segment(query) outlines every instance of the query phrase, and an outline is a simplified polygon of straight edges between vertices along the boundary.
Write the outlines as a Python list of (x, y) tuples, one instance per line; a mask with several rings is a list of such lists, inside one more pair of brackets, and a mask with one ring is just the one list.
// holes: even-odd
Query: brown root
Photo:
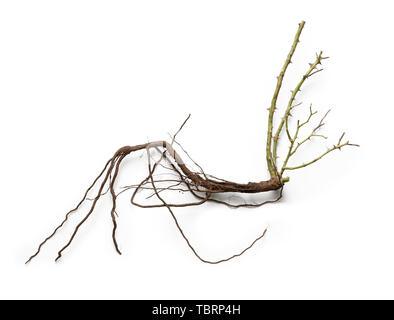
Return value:
[[(59, 260), (62, 256), (63, 252), (70, 246), (74, 239), (80, 228), (92, 214), (99, 199), (106, 194), (109, 189), (112, 200), (111, 216), (113, 224), (112, 238), (116, 252), (121, 254), (116, 238), (117, 223), (116, 220), (116, 200), (119, 194), (130, 189), (134, 189), (131, 199), (131, 203), (139, 207), (144, 208), (166, 207), (169, 211), (178, 229), (188, 245), (197, 258), (206, 263), (215, 264), (230, 260), (241, 255), (248, 250), (259, 240), (265, 235), (266, 230), (258, 237), (243, 251), (228, 258), (216, 261), (209, 261), (202, 258), (197, 252), (191, 244), (180, 225), (171, 207), (180, 207), (197, 206), (209, 201), (227, 205), (233, 207), (256, 207), (268, 203), (279, 201), (282, 195), (282, 185), (276, 180), (271, 180), (255, 183), (240, 184), (217, 178), (209, 178), (204, 174), (205, 178), (187, 168), (183, 161), (168, 142), (164, 141), (158, 141), (156, 142), (133, 146), (127, 146), (120, 148), (106, 164), (103, 170), (86, 191), (82, 199), (75, 208), (67, 213), (65, 218), (62, 222), (39, 246), (35, 254), (30, 257), (26, 263), (30, 262), (33, 258), (37, 256), (44, 244), (55, 235), (55, 234), (65, 223), (68, 219), (69, 215), (77, 210), (85, 200), (91, 200), (92, 203), (88, 212), (82, 220), (78, 223), (66, 245), (61, 248), (55, 261)], [(128, 154), (143, 149), (147, 150), (148, 158), (149, 175), (137, 185), (125, 187), (120, 193), (115, 193), (114, 185), (118, 176), (121, 163)], [(251, 193), (256, 193), (280, 189), (280, 193), (278, 199), (257, 203), (248, 203), (236, 205), (220, 200), (212, 198), (213, 194), (230, 192)], [(182, 191), (189, 191), (198, 200), (195, 202), (190, 202), (175, 204), (168, 204), (160, 194), (164, 190), (178, 190), (172, 186), (179, 186), (185, 185)], [(171, 180), (161, 180), (155, 181), (154, 176), (154, 172), (164, 157), (167, 161), (170, 155), (173, 161), (166, 168), (172, 169), (179, 179)], [(161, 201), (161, 204), (151, 205), (144, 205), (135, 201), (135, 195), (143, 188), (153, 190), (153, 194)], [(161, 159), (152, 166), (151, 166), (150, 148), (163, 149)], [(100, 185), (97, 195), (93, 198), (88, 198), (87, 195), (104, 173), (106, 172), (103, 180)], [(169, 186), (164, 188), (158, 188), (155, 183), (167, 182), (176, 182)], [(107, 183), (109, 184), (107, 191), (103, 192), (104, 188)], [(147, 183), (150, 183), (152, 187), (146, 187)]]

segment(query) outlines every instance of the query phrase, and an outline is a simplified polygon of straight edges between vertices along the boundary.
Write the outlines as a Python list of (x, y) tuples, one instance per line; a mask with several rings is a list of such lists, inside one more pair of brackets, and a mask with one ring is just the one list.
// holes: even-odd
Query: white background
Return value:
[[(103, 1), (12, 1), (0, 2), (1, 201), (0, 206), (0, 298), (65, 298), (176, 299), (375, 298), (394, 298), (394, 219), (392, 205), (392, 122), (394, 111), (392, 95), (394, 23), (389, 1)], [(310, 102), (321, 112), (333, 107), (324, 131), (330, 138), (327, 142), (315, 140), (303, 150), (293, 164), (310, 159), (336, 141), (344, 129), (350, 141), (361, 144), (361, 148), (350, 148), (331, 154), (311, 167), (291, 172), (282, 202), (255, 209), (234, 210), (217, 205), (174, 210), (191, 241), (203, 257), (214, 260), (224, 258), (243, 249), (268, 226), (267, 235), (242, 257), (220, 265), (205, 265), (195, 258), (176, 229), (166, 209), (141, 209), (130, 205), (127, 195), (119, 198), (118, 239), (123, 255), (116, 255), (111, 239), (110, 201), (102, 201), (59, 263), (52, 261), (88, 208), (84, 206), (29, 266), (23, 263), (36, 249), (38, 244), (62, 219), (66, 211), (73, 207), (109, 157), (121, 146), (168, 138), (167, 132), (173, 133), (190, 112), (192, 117), (178, 139), (198, 163), (210, 174), (241, 182), (266, 179), (265, 146), (267, 111), (279, 72), (301, 19), (307, 21), (299, 46), (287, 74), (279, 103), (283, 110), (291, 89), (320, 49), (332, 58), (324, 62), (325, 71), (308, 80), (298, 100), (303, 102), (294, 117), (305, 117)], [(118, 186), (137, 181), (146, 174), (145, 159), (135, 154), (123, 166)]]

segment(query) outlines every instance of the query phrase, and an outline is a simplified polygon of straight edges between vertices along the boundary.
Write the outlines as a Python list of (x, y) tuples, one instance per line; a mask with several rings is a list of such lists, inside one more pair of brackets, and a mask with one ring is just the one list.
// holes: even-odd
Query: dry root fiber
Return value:
[[(318, 72), (323, 71), (319, 67), (326, 58), (320, 51), (292, 92), (276, 130), (273, 127), (274, 115), (277, 109), (277, 100), (285, 73), (295, 51), (305, 22), (301, 21), (290, 50), (278, 77), (273, 97), (269, 109), (266, 148), (266, 158), (270, 179), (263, 181), (242, 184), (221, 179), (205, 173), (201, 167), (194, 161), (176, 140), (176, 137), (190, 117), (190, 114), (170, 141), (156, 141), (133, 146), (125, 146), (116, 151), (114, 155), (108, 160), (103, 169), (87, 190), (78, 205), (68, 212), (61, 223), (39, 246), (36, 252), (28, 259), (27, 263), (38, 255), (43, 245), (56, 234), (58, 230), (64, 226), (71, 214), (78, 210), (84, 201), (91, 201), (90, 210), (76, 226), (69, 240), (59, 252), (56, 261), (60, 259), (64, 251), (70, 246), (81, 227), (93, 213), (97, 203), (105, 194), (109, 193), (112, 200), (111, 216), (113, 225), (112, 237), (115, 250), (121, 255), (116, 238), (117, 223), (116, 218), (116, 201), (118, 196), (125, 191), (132, 190), (131, 203), (136, 206), (144, 208), (165, 207), (169, 212), (183, 238), (196, 257), (204, 263), (215, 264), (227, 261), (241, 255), (249, 249), (259, 240), (264, 237), (266, 230), (241, 252), (225, 259), (214, 261), (209, 261), (201, 257), (196, 251), (185, 234), (172, 209), (178, 207), (198, 206), (210, 201), (236, 208), (241, 207), (256, 207), (281, 200), (284, 185), (289, 181), (289, 177), (284, 176), (285, 172), (305, 167), (319, 160), (329, 153), (347, 146), (358, 146), (347, 141), (343, 142), (344, 133), (341, 135), (337, 143), (317, 157), (300, 165), (289, 166), (288, 162), (298, 149), (313, 138), (328, 139), (318, 131), (323, 127), (328, 111), (303, 139), (299, 137), (301, 129), (308, 124), (317, 112), (310, 105), (309, 116), (303, 121), (298, 120), (294, 132), (290, 132), (289, 119), (294, 108), (301, 104), (296, 102), (296, 97), (305, 81)], [(129, 154), (141, 150), (147, 152), (148, 166), (147, 176), (138, 184), (125, 187), (116, 194), (114, 186), (119, 174), (119, 169), (122, 162)], [(276, 199), (257, 203), (246, 203), (237, 204), (221, 199), (216, 195), (230, 193), (259, 193), (276, 190), (277, 194)], [(163, 191), (177, 191), (188, 192), (196, 199), (192, 202), (178, 203), (168, 203), (163, 196)], [(158, 204), (147, 205), (135, 201), (136, 195), (140, 190), (150, 190), (155, 197), (159, 200)], [(278, 142), (284, 130), (289, 146), (282, 164), (278, 166), (277, 158)], [(174, 148), (174, 143), (188, 156), (190, 161), (197, 167), (198, 171), (191, 171)], [(173, 178), (161, 179), (155, 173), (158, 167), (164, 167), (172, 172)], [(88, 199), (88, 194), (97, 185), (99, 186), (96, 196)], [(159, 152), (160, 158), (154, 162), (151, 154), (152, 149)]]

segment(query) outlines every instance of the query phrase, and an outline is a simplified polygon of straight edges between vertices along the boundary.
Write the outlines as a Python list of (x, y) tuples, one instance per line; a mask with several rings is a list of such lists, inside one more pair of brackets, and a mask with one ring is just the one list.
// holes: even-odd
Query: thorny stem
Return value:
[(322, 71), (324, 69), (315, 69), (320, 63), (321, 65), (321, 60), (329, 58), (322, 56), (322, 50), (317, 56), (315, 61), (311, 64), (309, 69), (303, 76), (295, 88), (291, 93), (291, 96), (288, 102), (287, 107), (278, 127), (273, 139), (274, 140), (273, 145), (273, 162), (276, 167), (277, 155), (277, 150), (278, 142), (281, 132), (283, 128), (284, 124), (286, 124), (286, 131), (289, 138), (288, 119), (291, 114), (291, 111), (294, 107), (293, 103), (297, 95), (300, 91), (302, 86), (306, 79), (307, 79), (318, 72)]
[(277, 83), (271, 103), (269, 110), (268, 125), (267, 137), (266, 146), (266, 159), (268, 168), (271, 178), (278, 176), (277, 172), (271, 149), (272, 141), (273, 122), (274, 114), (276, 109), (276, 105), (278, 97), (282, 84), (284, 76), (288, 66), (291, 62), (292, 57), (298, 44), (300, 35), (305, 24), (305, 21), (302, 21), (299, 25), (298, 29), (295, 36), (293, 43), (278, 77), (277, 78)]
[(312, 105), (310, 105), (310, 113), (307, 119), (302, 123), (298, 120), (296, 129), (295, 133), (293, 137), (292, 138), (289, 132), (288, 134), (288, 138), (290, 142), (289, 148), (280, 173), (282, 175), (290, 157), (297, 151), (299, 147), (307, 141), (313, 136), (318, 136), (322, 137), (326, 139), (327, 137), (320, 135), (315, 134), (316, 131), (324, 125), (323, 121), (326, 117), (330, 110), (327, 111), (327, 112), (321, 120), (319, 124), (313, 129), (309, 136), (297, 144), (297, 146), (293, 149), (296, 140), (297, 140), (300, 129), (305, 125), (308, 124), (311, 119), (317, 112), (312, 110)]
[(344, 143), (341, 143), (341, 141), (345, 133), (343, 133), (340, 138), (337, 144), (330, 148), (325, 152), (316, 158), (311, 161), (308, 162), (301, 165), (290, 167), (283, 167), (282, 171), (289, 170), (293, 170), (303, 168), (312, 164), (319, 160), (329, 153), (337, 149), (340, 150), (341, 150), (342, 147), (347, 146), (353, 146), (360, 147), (358, 146), (360, 145), (351, 143), (348, 141)]

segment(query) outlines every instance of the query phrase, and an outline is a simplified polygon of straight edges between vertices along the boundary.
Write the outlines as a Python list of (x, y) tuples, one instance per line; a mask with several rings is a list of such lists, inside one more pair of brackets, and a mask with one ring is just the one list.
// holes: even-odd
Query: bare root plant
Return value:
[[(320, 131), (329, 112), (325, 113), (317, 125), (312, 128), (310, 132), (301, 138), (300, 133), (307, 126), (317, 113), (310, 105), (308, 117), (302, 121), (298, 120), (294, 129), (291, 133), (289, 122), (293, 109), (301, 104), (296, 103), (296, 98), (305, 81), (322, 70), (320, 66), (326, 58), (321, 51), (316, 57), (291, 93), (283, 114), (275, 130), (273, 125), (274, 117), (277, 107), (277, 101), (285, 74), (298, 44), (305, 22), (301, 21), (289, 52), (277, 79), (277, 83), (268, 112), (268, 126), (266, 144), (266, 160), (270, 177), (268, 180), (243, 184), (229, 181), (206, 174), (200, 166), (194, 161), (177, 141), (176, 137), (190, 117), (190, 114), (170, 141), (157, 141), (131, 146), (125, 146), (116, 151), (114, 155), (108, 160), (103, 169), (86, 191), (78, 204), (66, 214), (65, 218), (39, 246), (36, 252), (28, 259), (27, 263), (38, 255), (43, 245), (56, 234), (58, 230), (64, 226), (71, 214), (78, 210), (84, 201), (91, 201), (89, 211), (76, 226), (69, 240), (59, 251), (56, 260), (60, 259), (63, 253), (72, 243), (81, 227), (93, 213), (97, 203), (104, 195), (109, 193), (112, 200), (111, 216), (113, 225), (112, 234), (113, 243), (116, 251), (121, 254), (116, 238), (117, 222), (117, 197), (123, 192), (132, 191), (131, 203), (136, 206), (144, 208), (150, 208), (165, 207), (174, 221), (177, 228), (191, 250), (198, 259), (205, 263), (216, 264), (230, 260), (243, 254), (265, 235), (267, 228), (244, 250), (228, 258), (215, 261), (209, 261), (201, 257), (193, 246), (180, 225), (172, 209), (180, 207), (198, 206), (208, 202), (214, 202), (235, 208), (244, 207), (258, 207), (268, 203), (272, 203), (281, 200), (284, 185), (290, 180), (284, 173), (306, 167), (316, 162), (335, 150), (340, 150), (344, 147), (353, 146), (359, 146), (343, 140), (344, 132), (336, 143), (315, 158), (298, 165), (289, 165), (289, 161), (301, 147), (313, 138), (328, 139)], [(140, 150), (146, 151), (148, 162), (147, 176), (138, 184), (127, 186), (115, 193), (115, 183), (118, 177), (122, 161), (129, 155)], [(244, 202), (240, 204), (217, 197), (221, 194), (256, 194), (274, 190), (277, 192), (277, 197), (272, 200), (255, 203)], [(170, 203), (165, 199), (163, 194), (169, 191), (189, 192), (196, 201), (179, 203)], [(153, 193), (147, 198), (156, 197), (159, 204), (142, 204), (136, 200), (136, 194), (142, 190), (149, 190)], [(282, 135), (286, 136), (289, 144), (287, 151), (280, 166), (278, 163), (278, 144)], [(179, 154), (174, 148), (174, 144), (178, 146), (198, 169), (194, 171), (187, 166)], [(161, 178), (155, 173), (159, 167), (163, 167), (171, 171), (172, 178)], [(96, 185), (99, 187), (97, 193), (92, 199), (87, 196)], [(154, 160), (151, 154), (152, 150), (159, 152), (160, 158)]]

